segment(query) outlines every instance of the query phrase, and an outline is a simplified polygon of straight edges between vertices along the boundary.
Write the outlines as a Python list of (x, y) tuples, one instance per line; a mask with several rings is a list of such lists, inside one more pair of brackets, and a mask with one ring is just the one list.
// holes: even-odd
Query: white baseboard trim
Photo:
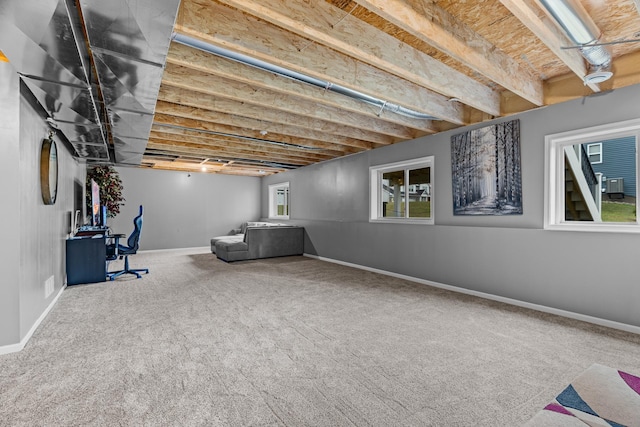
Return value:
[(51, 310), (55, 305), (57, 301), (67, 286), (66, 282), (62, 288), (60, 289), (51, 302), (40, 316), (35, 322), (27, 334), (23, 337), (19, 343), (2, 346), (0, 346), (0, 355), (12, 353), (22, 351), (26, 345), (39, 326), (46, 317)]
[(582, 314), (559, 309), (495, 295), (440, 283), (405, 275), (360, 265), (305, 253), (304, 256), (324, 261), (364, 270), (419, 283), (430, 286), (495, 301), (564, 317), (624, 331), (637, 334), (640, 334), (640, 327)]

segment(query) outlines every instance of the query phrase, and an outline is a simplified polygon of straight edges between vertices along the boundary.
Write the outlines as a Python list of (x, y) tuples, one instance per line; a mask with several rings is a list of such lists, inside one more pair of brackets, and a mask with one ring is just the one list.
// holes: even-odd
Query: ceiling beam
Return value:
[(160, 125), (154, 124), (151, 130), (155, 136), (161, 135), (172, 135), (191, 136), (199, 139), (204, 144), (214, 145), (220, 148), (232, 147), (244, 148), (254, 150), (267, 150), (274, 154), (282, 154), (307, 159), (312, 159), (316, 161), (321, 161), (326, 160), (344, 155), (344, 153), (318, 149), (319, 150), (302, 148), (295, 146), (288, 146), (275, 143), (261, 142), (231, 137), (217, 137), (204, 132), (188, 128), (174, 127), (169, 127), (165, 125)]
[(227, 163), (220, 165), (207, 166), (207, 170), (203, 172), (202, 166), (177, 159), (178, 160), (164, 160), (165, 157), (154, 153), (144, 155), (141, 167), (161, 170), (182, 171), (188, 171), (202, 173), (214, 173), (231, 175), (254, 176), (265, 176), (284, 171), (287, 169), (278, 168), (274, 168), (266, 165), (260, 166), (241, 165), (233, 163), (231, 164)]
[(156, 114), (160, 113), (175, 117), (192, 119), (209, 125), (218, 126), (225, 131), (226, 126), (236, 129), (242, 129), (248, 132), (254, 132), (258, 134), (262, 132), (272, 133), (305, 141), (305, 145), (309, 145), (306, 141), (310, 140), (318, 144), (325, 143), (337, 146), (339, 151), (340, 149), (361, 151), (373, 148), (372, 142), (350, 138), (321, 131), (295, 126), (270, 122), (258, 119), (220, 112), (205, 110), (189, 106), (175, 104), (160, 100), (156, 103)]
[(188, 142), (196, 144), (200, 144), (204, 147), (214, 148), (222, 150), (230, 149), (249, 150), (256, 153), (260, 153), (285, 156), (291, 159), (298, 159), (316, 161), (322, 161), (337, 157), (336, 156), (312, 150), (306, 150), (293, 147), (286, 147), (265, 143), (261, 143), (227, 137), (217, 137), (196, 131), (184, 129), (162, 127), (154, 125), (151, 130), (151, 136), (156, 138), (169, 139), (179, 142)]
[(409, 128), (417, 129), (427, 133), (433, 133), (434, 129), (430, 120), (409, 117), (386, 110), (380, 111), (380, 107), (369, 104), (326, 89), (317, 87), (237, 62), (211, 54), (177, 43), (172, 43), (167, 58), (167, 63), (181, 66), (244, 83), (257, 87), (268, 89), (284, 94), (301, 98), (307, 101), (345, 110), (351, 112)]
[[(584, 86), (582, 79), (577, 78), (573, 73), (550, 78), (545, 83), (545, 104), (550, 105), (586, 96), (592, 95), (592, 92)], [(640, 83), (640, 70), (637, 65), (640, 64), (640, 50), (632, 53), (615, 58), (612, 63), (611, 70), (613, 74), (612, 78), (600, 84), (601, 90), (606, 91), (616, 89)]]
[(307, 3), (284, 0), (218, 0), (223, 3), (251, 14), (316, 42), (330, 47), (366, 63), (452, 98), (458, 98), (461, 102), (493, 115), (500, 115), (500, 99), (498, 93), (454, 69), (364, 22), (323, 1), (314, 2), (312, 8)]
[(377, 144), (387, 145), (399, 141), (392, 137), (365, 130), (359, 129), (293, 114), (288, 114), (260, 107), (246, 103), (203, 95), (181, 88), (170, 87), (162, 84), (157, 99), (178, 104), (182, 104), (207, 110), (218, 111), (231, 114), (254, 118), (258, 117), (264, 120), (282, 124), (304, 127), (316, 130), (344, 136)]
[(391, 123), (382, 121), (374, 117), (355, 113), (347, 114), (342, 110), (296, 97), (292, 94), (285, 94), (262, 88), (199, 71), (185, 68), (174, 64), (167, 64), (162, 79), (162, 85), (177, 87), (204, 94), (251, 104), (261, 107), (283, 112), (322, 120), (333, 123), (367, 130), (401, 139), (412, 139), (423, 134), (418, 134), (412, 129)]
[(543, 105), (543, 87), (541, 79), (478, 34), (432, 2), (409, 0), (354, 0), (354, 1), (416, 37), (429, 44), (468, 67), (538, 106)]
[(153, 148), (161, 145), (166, 149), (171, 148), (172, 151), (194, 154), (205, 155), (212, 158), (234, 158), (238, 157), (254, 160), (281, 162), (300, 166), (307, 165), (323, 160), (303, 158), (270, 151), (226, 146), (222, 144), (216, 144), (208, 143), (196, 137), (182, 135), (164, 134), (152, 131), (149, 139), (148, 148)]
[(464, 114), (462, 106), (457, 103), (445, 102), (448, 98), (406, 80), (398, 78), (377, 68), (340, 53), (333, 49), (317, 44), (309, 44), (309, 40), (231, 8), (213, 2), (202, 0), (183, 0), (174, 28), (176, 32), (198, 38), (214, 45), (228, 49), (323, 80), (346, 87), (389, 102), (459, 124), (463, 124)]
[(286, 135), (266, 132), (248, 129), (240, 127), (228, 126), (217, 123), (212, 123), (200, 120), (195, 120), (190, 118), (164, 114), (156, 111), (153, 123), (160, 125), (166, 125), (231, 135), (235, 135), (242, 137), (269, 140), (295, 146), (314, 148), (322, 150), (334, 155), (342, 155), (354, 153), (362, 151), (362, 149), (321, 141), (302, 138), (297, 138)]
[[(539, 39), (572, 71), (583, 80), (588, 71), (584, 59), (577, 49), (562, 49), (563, 46), (568, 46), (572, 44), (564, 34), (545, 12), (539, 8), (536, 0), (500, 0), (503, 5), (517, 18)], [(589, 84), (589, 87), (596, 92), (600, 91), (598, 84)]]
[[(640, 64), (640, 51), (636, 51), (631, 53), (617, 57), (613, 59), (611, 71), (613, 72), (613, 78), (602, 84), (604, 89), (615, 89), (640, 83), (640, 67), (637, 65)], [(605, 86), (606, 82), (609, 84)]]

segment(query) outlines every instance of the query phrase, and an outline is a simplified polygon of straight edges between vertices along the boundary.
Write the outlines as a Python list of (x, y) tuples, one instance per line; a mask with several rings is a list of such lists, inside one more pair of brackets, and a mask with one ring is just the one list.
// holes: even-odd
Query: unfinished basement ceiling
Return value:
[[(446, 1), (390, 0), (219, 0), (182, 0), (174, 30), (178, 36), (171, 42), (143, 166), (166, 169), (211, 171), (249, 175), (269, 174), (559, 102), (640, 82), (640, 42), (607, 45), (612, 58), (612, 78), (597, 85), (585, 86), (582, 78), (592, 70), (578, 49), (561, 49), (575, 45), (537, 0), (486, 0)], [(610, 42), (640, 38), (640, 15), (637, 2), (630, 0), (590, 0), (579, 2), (601, 32), (598, 42)], [(219, 55), (220, 49), (289, 70), (329, 84), (323, 88)], [(420, 114), (417, 118), (334, 91), (335, 85)]]
[[(179, 6), (150, 130), (139, 166), (151, 168), (258, 176), (271, 174), (487, 120), (639, 83), (640, 75), (640, 0), (476, 0), (454, 1), (392, 0), (182, 0)], [(592, 43), (602, 43), (610, 62), (601, 68), (591, 65), (543, 3), (560, 3), (576, 10), (599, 35)], [(600, 83), (584, 84), (584, 76), (596, 72), (612, 72), (612, 77)], [(141, 0), (120, 0), (131, 11), (146, 3)], [(115, 143), (111, 135), (107, 144)]]

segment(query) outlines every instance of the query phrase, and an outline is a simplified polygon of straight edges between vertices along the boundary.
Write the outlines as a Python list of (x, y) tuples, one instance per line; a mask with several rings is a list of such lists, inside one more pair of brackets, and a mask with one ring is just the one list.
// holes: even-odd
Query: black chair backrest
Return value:
[(139, 238), (141, 233), (143, 221), (143, 206), (141, 205), (139, 209), (139, 215), (135, 217), (133, 221), (134, 225), (134, 229), (128, 238), (127, 244), (134, 252), (138, 250), (139, 244)]

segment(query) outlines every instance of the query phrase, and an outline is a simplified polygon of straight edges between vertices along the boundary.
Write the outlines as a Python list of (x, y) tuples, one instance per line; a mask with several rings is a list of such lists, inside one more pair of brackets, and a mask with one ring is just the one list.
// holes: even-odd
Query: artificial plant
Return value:
[(120, 206), (123, 205), (125, 200), (122, 193), (123, 187), (119, 174), (114, 167), (106, 165), (99, 165), (88, 168), (87, 172), (86, 187), (86, 206), (91, 213), (91, 180), (93, 179), (98, 185), (100, 189), (100, 204), (107, 207), (107, 216), (111, 218), (115, 217), (120, 211)]

